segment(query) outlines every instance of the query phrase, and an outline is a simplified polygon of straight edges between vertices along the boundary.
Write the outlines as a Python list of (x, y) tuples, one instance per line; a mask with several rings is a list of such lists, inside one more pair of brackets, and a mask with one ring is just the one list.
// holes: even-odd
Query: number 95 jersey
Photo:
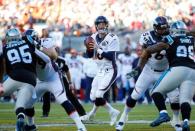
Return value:
[[(162, 71), (168, 68), (168, 61), (165, 55), (166, 55), (166, 51), (164, 49), (163, 51), (152, 54), (150, 58), (149, 58), (147, 63), (145, 64), (148, 65), (151, 69), (155, 70)], [(156, 36), (154, 31), (148, 31), (144, 33), (143, 33), (140, 38), (139, 42), (144, 48), (148, 48), (146, 47), (151, 46), (157, 43), (158, 42), (162, 41), (163, 37), (159, 36)]]

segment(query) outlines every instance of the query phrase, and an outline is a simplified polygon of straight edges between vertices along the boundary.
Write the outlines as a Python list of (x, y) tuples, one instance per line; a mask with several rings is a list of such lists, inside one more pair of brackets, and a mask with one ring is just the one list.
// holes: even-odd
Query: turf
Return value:
[[(41, 116), (42, 112), (41, 103), (37, 103), (35, 106), (36, 112), (35, 121), (38, 127), (39, 131), (76, 131), (76, 128), (73, 121), (68, 117), (64, 110), (60, 105), (53, 103), (52, 102), (51, 109), (51, 110), (48, 118), (42, 118)], [(166, 123), (159, 126), (155, 128), (149, 127), (149, 123), (156, 118), (158, 114), (157, 110), (154, 105), (147, 105), (141, 104), (143, 105), (137, 105), (129, 114), (129, 120), (124, 129), (124, 131), (173, 131), (175, 130), (171, 127), (170, 123)], [(0, 103), (0, 131), (13, 131), (15, 127), (16, 117), (14, 113), (14, 105), (9, 103)], [(109, 120), (110, 118), (108, 114), (104, 108), (100, 108), (97, 113), (94, 121), (86, 124), (88, 131), (115, 131), (115, 130), (114, 126), (110, 126), (109, 124)], [(195, 118), (195, 106), (192, 106), (192, 110), (191, 119), (193, 121), (191, 124), (191, 131), (195, 131), (195, 122), (194, 124)], [(118, 109), (122, 112), (124, 105), (125, 104), (113, 104), (114, 107)], [(90, 111), (93, 105), (89, 104), (83, 104), (86, 111)], [(169, 106), (168, 107), (169, 115), (172, 116)]]

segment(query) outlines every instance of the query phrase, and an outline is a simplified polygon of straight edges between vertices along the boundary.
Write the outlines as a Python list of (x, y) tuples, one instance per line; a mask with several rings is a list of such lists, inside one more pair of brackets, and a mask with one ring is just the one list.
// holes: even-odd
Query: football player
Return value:
[(169, 61), (169, 68), (161, 77), (155, 85), (152, 92), (152, 97), (160, 113), (158, 118), (150, 124), (153, 127), (157, 126), (164, 122), (168, 121), (170, 119), (167, 112), (164, 97), (167, 93), (173, 90), (179, 86), (180, 90), (180, 99), (181, 111), (183, 122), (182, 127), (182, 131), (190, 131), (190, 127), (189, 124), (191, 108), (190, 103), (192, 99), (195, 92), (195, 65), (193, 57), (194, 55), (194, 45), (195, 41), (193, 37), (186, 34), (187, 27), (184, 22), (180, 21), (177, 21), (171, 24), (171, 35), (167, 36), (164, 41), (165, 42), (159, 42), (156, 44), (146, 49), (146, 56), (162, 50), (166, 50), (167, 54), (167, 57)]
[(132, 70), (132, 65), (133, 61), (137, 58), (135, 56), (131, 54), (131, 50), (130, 47), (126, 47), (124, 50), (124, 53), (122, 53), (118, 55), (118, 59), (121, 65), (120, 69), (121, 69), (120, 71), (123, 89), (123, 98), (125, 101), (126, 97), (126, 93), (128, 97), (128, 94), (131, 94), (135, 85), (135, 83), (134, 78), (127, 79), (126, 75), (126, 71), (127, 72)]
[(86, 116), (82, 117), (82, 120), (86, 120), (90, 119), (95, 116), (97, 109), (101, 106), (105, 107), (106, 109), (109, 113), (111, 118), (110, 125), (112, 126), (116, 122), (117, 116), (118, 116), (120, 112), (116, 109), (111, 106), (103, 97), (106, 92), (110, 89), (111, 85), (115, 82), (117, 75), (116, 55), (119, 50), (120, 43), (119, 42), (118, 36), (114, 34), (108, 32), (108, 21), (106, 17), (104, 16), (98, 16), (95, 21), (95, 25), (97, 32), (91, 35), (94, 41), (93, 43), (85, 43), (87, 47), (87, 53), (89, 57), (97, 56), (98, 71), (97, 71), (96, 75), (93, 80), (92, 85), (91, 93), (90, 94), (90, 99), (95, 102), (94, 103), (93, 108)]
[[(54, 94), (56, 100), (65, 110), (69, 116), (69, 117), (73, 119), (76, 124), (78, 131), (86, 131), (86, 129), (73, 105), (70, 102), (67, 98), (66, 93), (64, 89), (63, 85), (61, 82), (61, 78), (58, 72), (58, 66), (53, 62), (55, 61), (51, 61), (48, 63), (43, 62), (45, 61), (38, 60), (36, 68), (37, 76), (39, 80), (37, 83), (36, 88), (35, 87), (37, 97), (36, 99), (32, 99), (31, 102), (29, 102), (26, 109), (25, 110), (28, 121), (28, 125), (25, 126), (25, 129), (28, 130), (36, 129), (36, 127), (34, 123), (34, 117), (33, 119), (34, 113), (34, 107), (33, 107), (36, 100), (41, 97), (44, 93), (48, 91)], [(51, 39), (53, 38), (45, 38), (41, 40), (41, 46), (48, 49), (48, 51), (52, 51), (50, 53), (55, 50), (54, 41)]]
[(27, 38), (29, 39), (23, 40), (19, 31), (17, 28), (11, 28), (7, 30), (5, 38), (6, 42), (5, 46), (1, 49), (0, 56), (1, 62), (0, 64), (1, 68), (0, 81), (2, 82), (2, 78), (4, 69), (6, 68), (6, 73), (9, 77), (8, 78), (3, 84), (1, 83), (0, 84), (1, 85), (0, 90), (1, 91), (0, 96), (7, 96), (11, 94), (15, 91), (19, 91), (18, 92), (15, 108), (15, 112), (17, 117), (16, 130), (17, 131), (23, 131), (24, 125), (25, 112), (25, 108), (27, 104), (32, 98), (36, 98), (35, 90), (36, 82), (36, 66), (37, 58), (39, 58), (45, 62), (45, 63), (49, 63), (50, 58), (43, 53), (35, 48), (36, 42), (30, 37)]
[[(116, 130), (120, 131), (123, 130), (125, 122), (127, 121), (128, 117), (128, 112), (130, 112), (135, 106), (138, 99), (145, 93), (148, 88), (152, 87), (161, 75), (168, 67), (168, 61), (166, 57), (165, 58), (166, 51), (162, 51), (152, 54), (150, 58), (144, 61), (147, 64), (139, 63), (138, 62), (138, 66), (135, 70), (137, 73), (137, 75), (140, 74), (136, 83), (134, 90), (131, 95), (127, 98), (125, 107), (123, 112), (116, 126)], [(162, 40), (165, 36), (169, 34), (169, 25), (166, 18), (162, 16), (157, 16), (159, 17), (156, 17), (153, 23), (153, 30), (143, 33), (140, 38), (140, 43), (143, 47), (143, 52), (145, 51), (144, 50)], [(170, 104), (171, 102), (171, 107), (173, 111), (173, 124), (174, 128), (179, 129), (177, 128), (181, 129), (179, 117), (179, 108), (180, 110), (179, 101), (179, 91), (177, 88), (175, 91), (170, 94), (169, 93)], [(128, 76), (132, 74), (131, 73), (126, 75)]]
[(74, 88), (73, 85), (72, 81), (71, 80), (71, 74), (64, 58), (59, 56), (56, 61), (57, 64), (59, 68), (61, 75), (62, 75), (63, 83), (64, 84), (67, 97), (74, 106), (79, 114), (81, 116), (87, 115), (86, 114), (86, 112), (83, 107), (80, 103), (75, 95), (73, 94), (72, 89)]

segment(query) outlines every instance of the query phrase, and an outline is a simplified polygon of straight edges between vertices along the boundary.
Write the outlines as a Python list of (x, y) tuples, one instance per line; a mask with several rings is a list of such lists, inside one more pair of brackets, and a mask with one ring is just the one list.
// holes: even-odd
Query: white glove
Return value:
[(103, 50), (99, 48), (97, 49), (97, 53), (101, 55), (103, 52)]

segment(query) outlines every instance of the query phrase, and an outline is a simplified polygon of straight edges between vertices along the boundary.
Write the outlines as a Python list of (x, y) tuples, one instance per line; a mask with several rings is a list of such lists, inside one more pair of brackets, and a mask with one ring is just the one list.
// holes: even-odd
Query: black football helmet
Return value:
[(162, 16), (159, 16), (155, 18), (153, 22), (153, 28), (156, 34), (160, 36), (163, 35), (168, 35), (169, 33), (169, 24), (166, 18)]
[(26, 30), (23, 34), (24, 36), (28, 35), (32, 37), (34, 39), (32, 40), (39, 41), (39, 39), (38, 32), (33, 29), (30, 29)]
[[(104, 16), (98, 16), (95, 21), (95, 25), (96, 29), (98, 32), (99, 33), (108, 33), (108, 25), (109, 23), (106, 17)], [(101, 23), (105, 23), (106, 26), (104, 28), (100, 28), (97, 26)]]

